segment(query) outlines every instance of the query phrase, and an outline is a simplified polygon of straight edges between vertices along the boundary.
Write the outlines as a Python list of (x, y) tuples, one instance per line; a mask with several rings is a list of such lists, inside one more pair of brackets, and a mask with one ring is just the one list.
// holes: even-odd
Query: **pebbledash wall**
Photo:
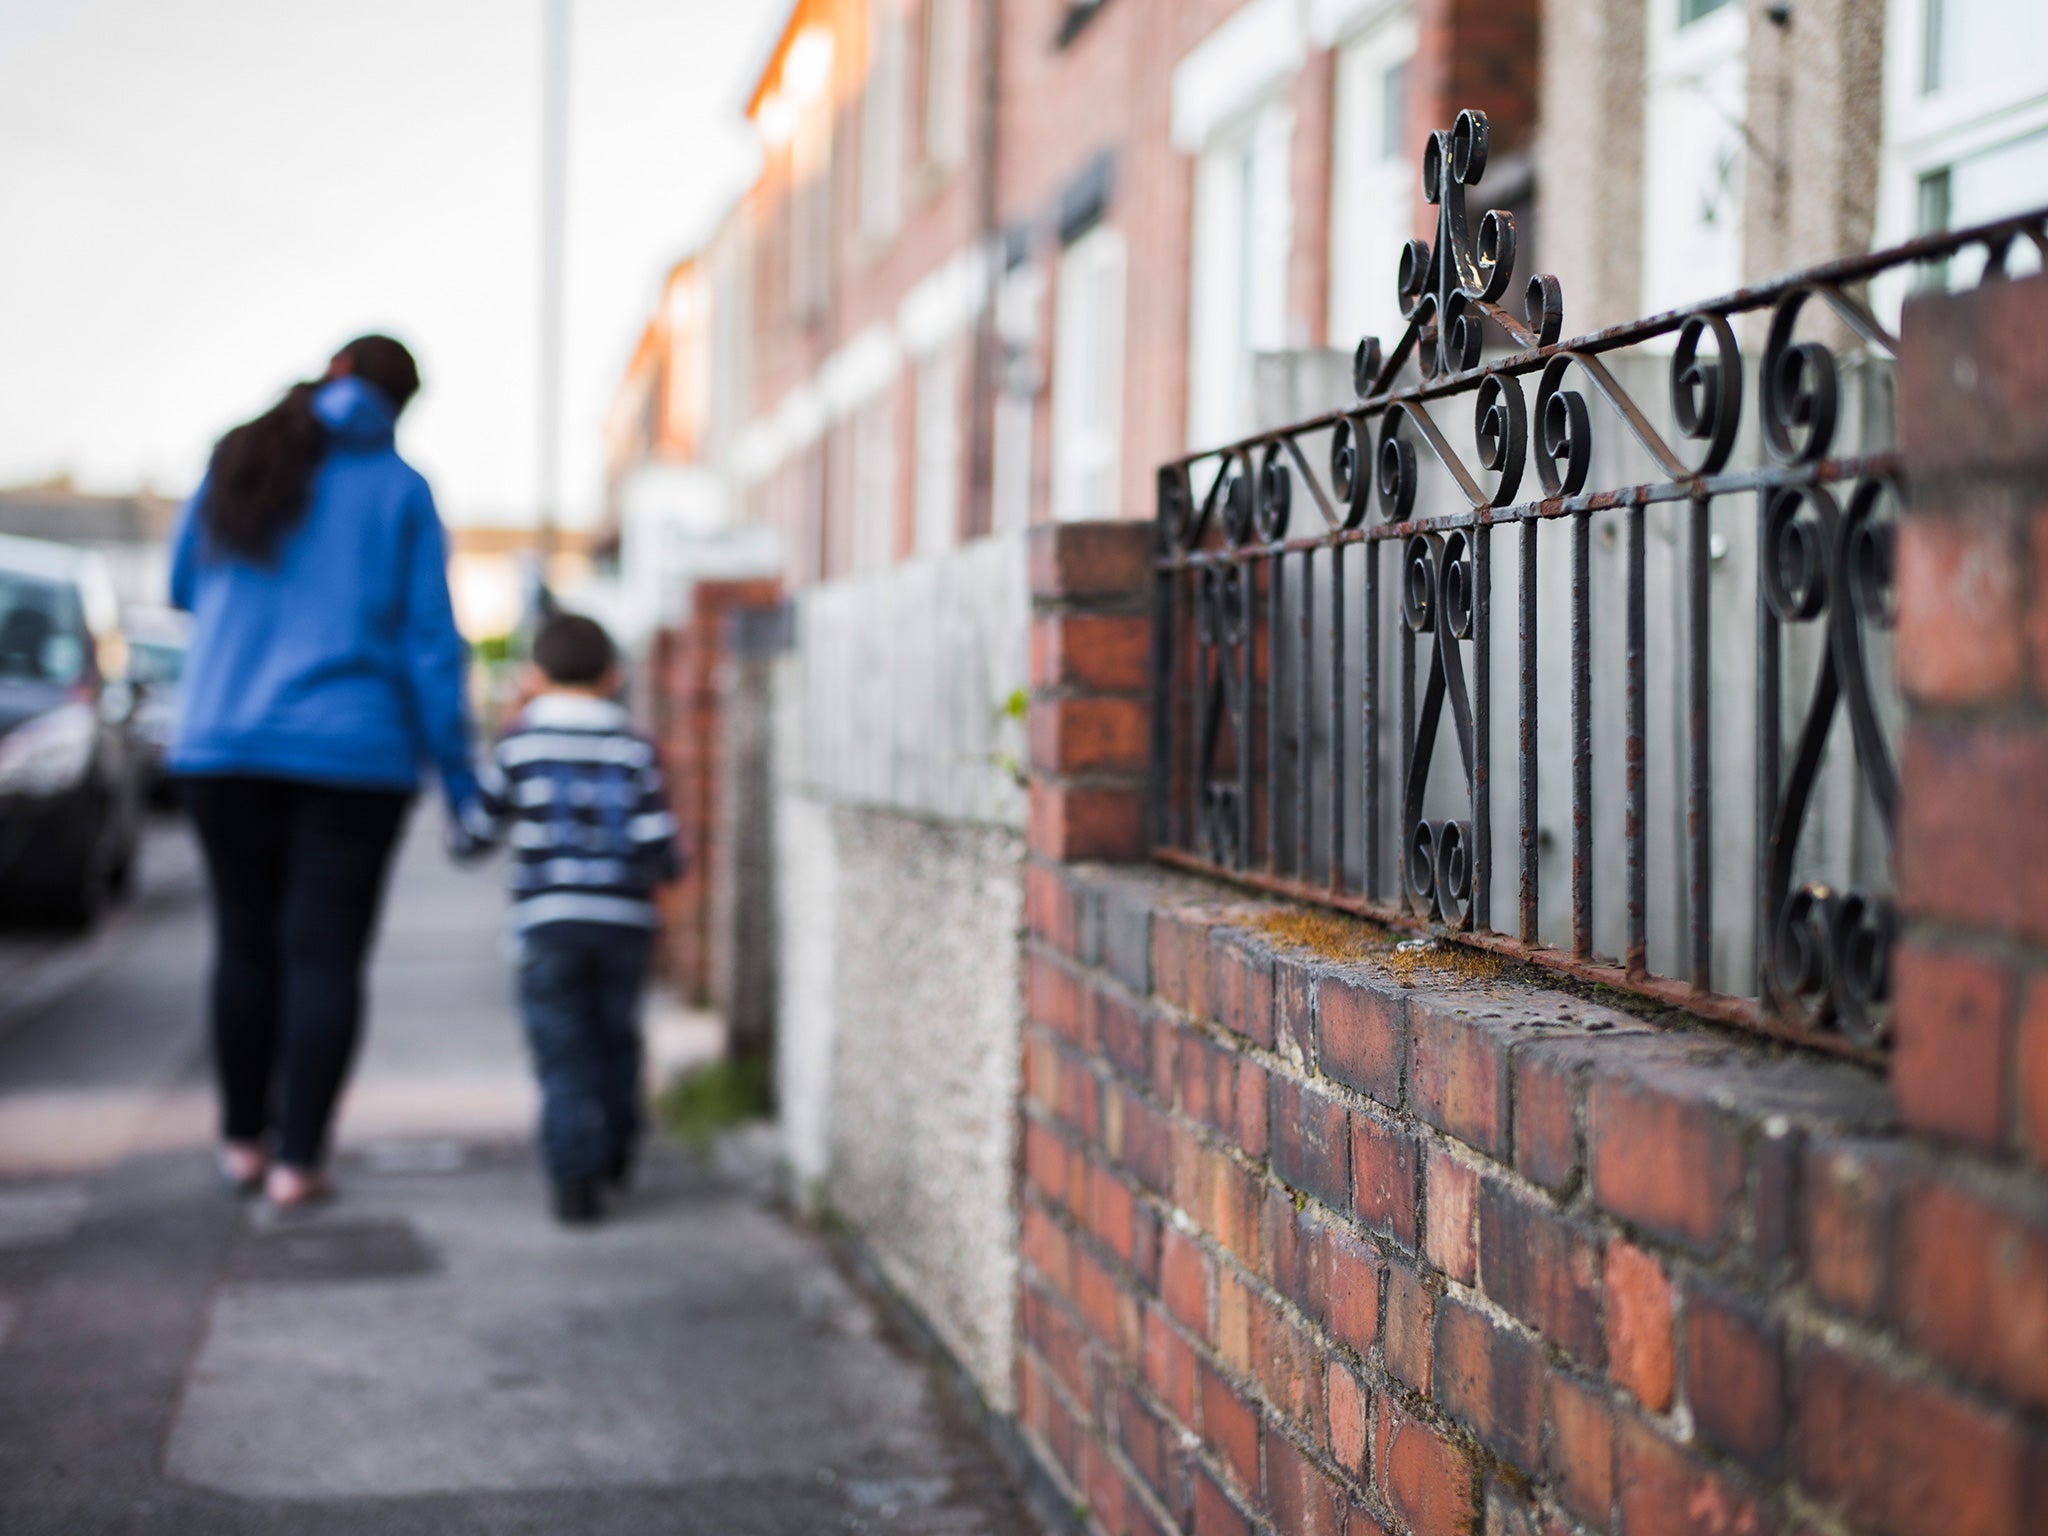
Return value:
[(1392, 935), (1166, 874), (1141, 862), (1148, 528), (1125, 523), (1034, 529), (1031, 724), (1015, 1374), (1020, 1441), (1066, 1523), (1098, 1533), (1395, 1533), (2019, 1536), (2048, 1525), (2048, 574), (2048, 279), (2035, 277), (1910, 307), (1899, 383), (1910, 500), (1899, 549), (1898, 656), (1908, 707), (1897, 878), (1907, 928), (1897, 959), (1889, 1073), (1803, 1055), (1668, 1014), (1645, 1018), (1448, 945), (1402, 950)]

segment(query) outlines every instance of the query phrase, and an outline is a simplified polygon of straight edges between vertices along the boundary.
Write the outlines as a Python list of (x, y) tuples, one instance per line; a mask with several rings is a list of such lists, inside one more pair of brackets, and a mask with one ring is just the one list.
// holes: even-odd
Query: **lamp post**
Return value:
[(567, 165), (568, 72), (570, 0), (543, 0), (542, 67), (542, 148), (540, 343), (538, 422), (539, 431), (537, 500), (541, 603), (547, 605), (547, 570), (555, 545), (560, 493), (564, 292), (564, 237)]

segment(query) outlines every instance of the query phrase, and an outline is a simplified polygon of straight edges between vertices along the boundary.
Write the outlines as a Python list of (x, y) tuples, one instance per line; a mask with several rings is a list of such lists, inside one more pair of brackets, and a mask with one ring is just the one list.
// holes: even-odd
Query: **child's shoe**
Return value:
[(556, 1182), (552, 1192), (552, 1208), (556, 1219), (565, 1225), (577, 1226), (594, 1224), (603, 1216), (603, 1203), (598, 1181), (590, 1179)]

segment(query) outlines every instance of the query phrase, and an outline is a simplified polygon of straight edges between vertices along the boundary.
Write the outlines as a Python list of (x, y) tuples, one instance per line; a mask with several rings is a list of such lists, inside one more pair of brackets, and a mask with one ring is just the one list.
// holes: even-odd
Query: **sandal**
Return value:
[(266, 1156), (259, 1143), (223, 1142), (216, 1151), (216, 1172), (223, 1189), (231, 1195), (240, 1198), (253, 1195), (264, 1186), (267, 1168)]
[(278, 1211), (298, 1210), (313, 1206), (332, 1198), (334, 1192), (332, 1184), (321, 1171), (280, 1164), (269, 1169), (264, 1190), (271, 1206)]

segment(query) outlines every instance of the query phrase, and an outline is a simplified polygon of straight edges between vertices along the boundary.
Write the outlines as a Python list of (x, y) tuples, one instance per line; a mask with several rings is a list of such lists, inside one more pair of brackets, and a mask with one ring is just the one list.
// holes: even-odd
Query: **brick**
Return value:
[(1251, 1536), (1251, 1522), (1233, 1499), (1205, 1468), (1197, 1468), (1194, 1475), (1193, 1524), (1194, 1536)]
[(1036, 524), (1029, 532), (1029, 567), (1032, 597), (1037, 599), (1130, 601), (1138, 604), (1150, 594), (1152, 573), (1150, 569), (1154, 532), (1148, 522), (1092, 521)]
[(1770, 1536), (1778, 1529), (1774, 1516), (1748, 1490), (1669, 1443), (1645, 1425), (1631, 1419), (1622, 1422), (1619, 1439), (1620, 1530), (1623, 1536)]
[(1418, 1536), (1473, 1536), (1477, 1529), (1478, 1484), (1475, 1468), (1467, 1453), (1441, 1433), (1383, 1400), (1375, 1440), (1375, 1473), (1378, 1486), (1393, 1512)]
[(1417, 1273), (1396, 1262), (1387, 1266), (1385, 1282), (1387, 1295), (1384, 1359), (1388, 1371), (1415, 1391), (1429, 1392), (1432, 1370), (1435, 1297)]
[(1201, 1227), (1256, 1273), (1260, 1267), (1260, 1197), (1253, 1177), (1224, 1154), (1204, 1145), (1178, 1126), (1173, 1133), (1173, 1198)]
[(1221, 1266), (1216, 1274), (1217, 1318), (1215, 1345), (1218, 1355), (1231, 1369), (1246, 1377), (1253, 1374), (1255, 1362), (1253, 1300), (1251, 1292), (1231, 1267)]
[(2033, 1409), (2048, 1409), (2048, 1228), (1948, 1183), (1925, 1181), (1907, 1186), (1902, 1203), (1897, 1254), (1898, 1314), (1906, 1334), (1919, 1348), (1965, 1375)]
[(1372, 1247), (1338, 1228), (1325, 1228), (1318, 1237), (1316, 1313), (1335, 1339), (1364, 1355), (1378, 1337), (1380, 1296), (1383, 1264)]
[(1897, 636), (1894, 647), (1900, 689), (1915, 703), (1936, 707), (1981, 704), (2010, 698), (2020, 692), (2026, 671), (2021, 621), (2021, 565), (2010, 520), (1998, 515), (1942, 515), (1924, 513), (1900, 520), (1896, 560)]
[(1140, 1346), (1135, 1298), (1119, 1286), (1114, 1276), (1083, 1247), (1075, 1247), (1072, 1257), (1073, 1301), (1089, 1328), (1102, 1342), (1127, 1355), (1134, 1355)]
[(2048, 780), (2048, 732), (1993, 726), (1937, 726), (1914, 721), (1905, 730), (1902, 758), (1902, 794), (1895, 860), (1901, 909), (1910, 917), (1937, 918), (2038, 943), (2048, 941), (2048, 809), (2039, 787)]
[(1152, 1057), (1151, 1032), (1153, 1025), (1148, 1012), (1120, 995), (1104, 990), (1098, 993), (1095, 1008), (1096, 1035), (1102, 1053), (1117, 1070), (1135, 1084), (1144, 1085), (1148, 1080)]
[(1201, 1372), (1201, 1409), (1203, 1436), (1245, 1490), (1254, 1491), (1260, 1487), (1259, 1448), (1259, 1422), (1256, 1409), (1214, 1369), (1204, 1366)]
[(2038, 1433), (1925, 1383), (1896, 1377), (1874, 1363), (1819, 1344), (1808, 1350), (1798, 1370), (1795, 1451), (1799, 1476), (1809, 1493), (1857, 1525), (1888, 1536), (2020, 1536), (2038, 1529), (2038, 1515), (2048, 1494), (2048, 1453)]
[(1694, 1291), (1687, 1296), (1685, 1318), (1686, 1397), (1700, 1439), (1765, 1475), (1775, 1474), (1780, 1463), (1786, 1424), (1782, 1330), (1748, 1304), (1722, 1292)]
[(1074, 974), (1043, 954), (1033, 953), (1028, 958), (1026, 968), (1026, 1017), (1085, 1049), (1089, 1046), (1083, 1027), (1082, 989)]
[(1332, 1361), (1326, 1365), (1325, 1395), (1327, 1432), (1326, 1444), (1332, 1459), (1341, 1469), (1362, 1480), (1367, 1476), (1370, 1433), (1369, 1417), (1370, 1399), (1366, 1388), (1357, 1375), (1340, 1362)]
[(1269, 1187), (1265, 1195), (1261, 1241), (1264, 1277), (1284, 1300), (1290, 1301), (1313, 1320), (1321, 1321), (1321, 1258), (1319, 1252), (1324, 1230), (1308, 1207), (1297, 1209), (1295, 1199), (1283, 1187)]
[(1277, 1529), (1293, 1536), (1338, 1536), (1342, 1528), (1342, 1509), (1334, 1485), (1290, 1440), (1268, 1428), (1265, 1440), (1266, 1468), (1266, 1501)]
[(1088, 1174), (1088, 1203), (1087, 1226), (1093, 1236), (1127, 1265), (1135, 1265), (1137, 1254), (1137, 1215), (1135, 1198), (1129, 1188), (1103, 1167), (1091, 1163)]
[(1034, 861), (1026, 864), (1025, 875), (1026, 926), (1032, 934), (1045, 940), (1063, 953), (1072, 956), (1078, 954), (1078, 922), (1072, 891), (1059, 868)]
[(2048, 702), (2048, 601), (2041, 600), (2048, 594), (2048, 507), (2037, 506), (2031, 516), (2029, 530), (2032, 585), (2035, 600), (2028, 605), (2025, 620), (2037, 696)]
[(1177, 1032), (1175, 1058), (1178, 1106), (1185, 1114), (1234, 1139), (1236, 1126), (1235, 1055), (1197, 1032), (1183, 1029)]
[(1581, 1168), (1578, 1120), (1578, 1101), (1574, 1060), (1558, 1053), (1523, 1050), (1514, 1056), (1514, 1165), (1525, 1178), (1558, 1193), (1568, 1192), (1577, 1182)]
[(1263, 1296), (1252, 1297), (1253, 1356), (1254, 1372), (1270, 1403), (1308, 1432), (1320, 1419), (1321, 1365), (1304, 1334)]
[(1083, 773), (1101, 770), (1136, 772), (1145, 768), (1149, 757), (1149, 715), (1146, 705), (1137, 698), (1038, 696), (1031, 699), (1027, 730), (1032, 768), (1048, 774)]
[(1216, 917), (1196, 909), (1157, 908), (1153, 911), (1151, 922), (1151, 967), (1154, 989), (1163, 1000), (1198, 1018), (1209, 1014), (1208, 935)]
[(1706, 1101), (1667, 1090), (1639, 1077), (1615, 1076), (1595, 1080), (1588, 1097), (1588, 1121), (1595, 1197), (1605, 1209), (1708, 1256), (1717, 1251), (1729, 1235), (1745, 1179), (1739, 1133)]
[(1149, 1189), (1164, 1196), (1172, 1188), (1172, 1145), (1170, 1124), (1163, 1113), (1130, 1091), (1113, 1087), (1103, 1095), (1103, 1142), (1106, 1153)]
[(1558, 1497), (1565, 1507), (1599, 1529), (1609, 1526), (1615, 1491), (1615, 1424), (1613, 1410), (1604, 1393), (1561, 1374), (1552, 1374), (1546, 1382), (1550, 1424), (1547, 1465), (1556, 1480)]
[(1284, 1181), (1341, 1211), (1350, 1208), (1350, 1117), (1340, 1102), (1290, 1077), (1272, 1077), (1269, 1090), (1269, 1128), (1273, 1171)]
[(1912, 1128), (1995, 1151), (2003, 1140), (2013, 1021), (2013, 987), (2004, 967), (1976, 955), (1901, 943), (1893, 959), (1895, 1045), (1891, 1081), (1901, 1117)]
[(1273, 957), (1275, 1049), (1305, 1071), (1315, 1069), (1317, 1024), (1315, 1015), (1318, 980), (1312, 961), (1282, 953)]
[(1193, 1425), (1198, 1420), (1198, 1359), (1192, 1347), (1173, 1329), (1162, 1312), (1148, 1307), (1143, 1318), (1142, 1376), (1149, 1390), (1182, 1425)]
[(1226, 1029), (1269, 1049), (1274, 1043), (1274, 977), (1272, 956), (1250, 936), (1235, 929), (1217, 928), (1210, 935), (1211, 1002), (1217, 1020)]
[[(2048, 1166), (2048, 975), (2036, 974), (2027, 985), (2020, 1018), (2016, 1050), (2017, 1103), (2020, 1137), (2036, 1162)], [(2048, 686), (2048, 661), (2043, 663), (2044, 686)], [(2044, 547), (2048, 547), (2048, 537), (2044, 537)]]
[(1540, 1438), (1543, 1410), (1544, 1362), (1533, 1343), (1496, 1325), (1488, 1317), (1454, 1298), (1446, 1297), (1437, 1309), (1434, 1355), (1433, 1397), (1453, 1416), (1466, 1425), (1482, 1443), (1532, 1476), (1540, 1470)]
[(1102, 908), (1102, 962), (1114, 978), (1140, 997), (1152, 992), (1152, 906), (1149, 891), (1118, 881), (1108, 881), (1099, 889)]
[(1411, 1134), (1361, 1111), (1351, 1119), (1351, 1157), (1353, 1168), (1353, 1212), (1362, 1225), (1385, 1234), (1412, 1251), (1416, 1241), (1416, 1183), (1417, 1149)]
[(1808, 1152), (1804, 1181), (1804, 1256), (1809, 1282), (1815, 1294), (1829, 1306), (1865, 1318), (1876, 1318), (1887, 1310), (1895, 1179), (1888, 1159), (1851, 1147), (1822, 1144)]
[(2048, 396), (2048, 365), (2025, 338), (2039, 333), (2048, 299), (2048, 283), (2025, 280), (1952, 295), (1932, 293), (1917, 296), (1906, 305), (1901, 328), (1899, 418), (1901, 444), (1910, 477), (1935, 482), (1954, 474), (1983, 478), (2004, 469), (2036, 467), (2048, 453), (2048, 430), (2042, 422)]
[(1021, 1247), (1023, 1258), (1054, 1289), (1066, 1294), (1072, 1290), (1070, 1242), (1065, 1231), (1035, 1204), (1027, 1204), (1023, 1213)]
[(1045, 1362), (1051, 1375), (1077, 1400), (1086, 1400), (1087, 1390), (1084, 1364), (1084, 1341), (1080, 1330), (1038, 1287), (1026, 1286), (1021, 1295), (1022, 1326), (1025, 1338)]
[(1797, 1259), (1798, 1219), (1804, 1133), (1778, 1118), (1768, 1119), (1751, 1146), (1751, 1231), (1754, 1254), (1760, 1266), (1774, 1281), (1784, 1278), (1782, 1271)]
[(1403, 990), (1391, 984), (1371, 982), (1327, 973), (1316, 980), (1316, 1060), (1320, 1072), (1392, 1108), (1401, 1106), (1407, 1053), (1406, 1007)]
[(1476, 1276), (1476, 1247), (1474, 1232), (1478, 1178), (1475, 1169), (1432, 1147), (1426, 1158), (1426, 1188), (1427, 1214), (1424, 1250), (1431, 1263), (1450, 1277), (1470, 1284)]
[(1671, 1284), (1657, 1259), (1623, 1240), (1609, 1242), (1604, 1261), (1606, 1343), (1610, 1376), (1652, 1412), (1662, 1413), (1672, 1405), (1676, 1370)]
[(1414, 994), (1407, 1003), (1410, 1057), (1408, 1094), (1411, 1110), (1419, 1119), (1499, 1159), (1506, 1160), (1509, 1098), (1508, 1057), (1505, 1038), (1488, 1027), (1489, 1023), (1453, 1006), (1429, 1000), (1425, 994)]
[(1169, 1314), (1196, 1336), (1206, 1341), (1211, 1340), (1211, 1294), (1214, 1272), (1214, 1263), (1196, 1241), (1174, 1228), (1162, 1228), (1160, 1240), (1160, 1298)]
[(1562, 1348), (1597, 1367), (1604, 1362), (1599, 1284), (1602, 1259), (1597, 1235), (1543, 1203), (1525, 1198), (1498, 1180), (1481, 1181), (1478, 1200), (1479, 1282), (1483, 1290), (1508, 1312)]
[(1031, 634), (1031, 684), (1037, 688), (1066, 687), (1115, 692), (1141, 693), (1147, 688), (1150, 650), (1150, 623), (1146, 615), (1059, 613), (1034, 618)]
[(1120, 1387), (1117, 1394), (1117, 1442), (1140, 1479), (1163, 1499), (1169, 1492), (1166, 1426), (1136, 1392), (1128, 1387)]
[(1034, 777), (1029, 788), (1026, 842), (1029, 853), (1061, 863), (1088, 860), (1127, 861), (1143, 857), (1147, 847), (1143, 801), (1139, 788), (1102, 784), (1075, 784)]
[(1234, 1120), (1236, 1141), (1247, 1157), (1257, 1161), (1270, 1153), (1269, 1100), (1268, 1073), (1264, 1067), (1253, 1061), (1241, 1059), (1236, 1063), (1234, 1078)]
[(1027, 1183), (1038, 1190), (1048, 1201), (1071, 1210), (1079, 1210), (1084, 1187), (1082, 1165), (1078, 1156), (1055, 1132), (1035, 1121), (1028, 1121), (1025, 1128), (1025, 1175)]

